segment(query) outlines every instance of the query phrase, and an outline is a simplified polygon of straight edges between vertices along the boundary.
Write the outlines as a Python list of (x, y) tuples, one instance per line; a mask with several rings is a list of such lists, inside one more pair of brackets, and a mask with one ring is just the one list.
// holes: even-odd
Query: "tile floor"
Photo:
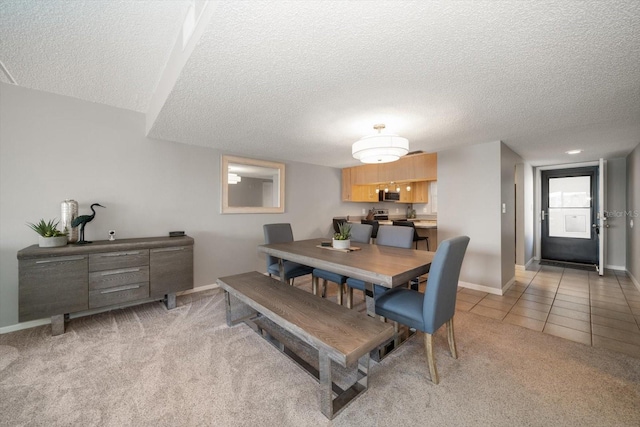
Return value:
[(456, 309), (469, 312), (596, 347), (602, 347), (640, 358), (640, 293), (625, 272), (606, 271), (605, 275), (601, 277), (596, 273), (573, 269), (551, 266), (536, 265), (525, 271), (516, 271), (516, 283), (502, 296), (495, 295), (465, 288), (459, 288)]

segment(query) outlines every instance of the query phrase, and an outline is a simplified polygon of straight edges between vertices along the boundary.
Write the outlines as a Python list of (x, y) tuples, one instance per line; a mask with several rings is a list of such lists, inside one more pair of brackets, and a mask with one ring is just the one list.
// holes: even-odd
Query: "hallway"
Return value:
[(459, 288), (456, 309), (469, 312), (596, 347), (606, 348), (640, 358), (640, 293), (625, 272), (607, 270), (602, 278), (594, 272), (551, 266), (541, 266), (536, 264), (525, 271), (516, 271), (516, 283), (502, 296), (495, 295), (465, 288)]

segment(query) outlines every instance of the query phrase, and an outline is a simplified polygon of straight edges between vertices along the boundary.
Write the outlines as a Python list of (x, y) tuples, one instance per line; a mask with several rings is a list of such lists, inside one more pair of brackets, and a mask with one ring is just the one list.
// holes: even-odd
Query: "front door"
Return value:
[(546, 260), (595, 265), (599, 265), (599, 224), (597, 220), (599, 166), (552, 170), (542, 171), (542, 214), (541, 259)]

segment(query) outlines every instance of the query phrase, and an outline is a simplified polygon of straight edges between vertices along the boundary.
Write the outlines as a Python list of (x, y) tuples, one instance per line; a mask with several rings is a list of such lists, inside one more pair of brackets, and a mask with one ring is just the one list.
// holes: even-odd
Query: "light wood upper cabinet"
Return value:
[(413, 175), (413, 179), (420, 181), (433, 181), (437, 180), (437, 154), (421, 154), (407, 157), (407, 159), (410, 163), (406, 168), (411, 170)]
[(429, 191), (428, 193), (429, 185), (429, 181), (420, 181), (412, 183), (413, 203), (428, 203), (429, 199)]
[(367, 164), (351, 168), (352, 170), (351, 175), (352, 173), (351, 179), (352, 185), (367, 185), (379, 182), (378, 175), (378, 170), (381, 165), (375, 164)]
[[(437, 181), (437, 153), (422, 153), (405, 156), (395, 162), (380, 164), (368, 164), (342, 169), (342, 200), (357, 202), (376, 202), (379, 198), (375, 192), (376, 184), (395, 182), (403, 183), (400, 202), (409, 203), (428, 203), (428, 185), (422, 186), (418, 182), (425, 181)], [(411, 182), (412, 191), (406, 192), (406, 184)], [(416, 195), (414, 188), (417, 184), (420, 194)]]

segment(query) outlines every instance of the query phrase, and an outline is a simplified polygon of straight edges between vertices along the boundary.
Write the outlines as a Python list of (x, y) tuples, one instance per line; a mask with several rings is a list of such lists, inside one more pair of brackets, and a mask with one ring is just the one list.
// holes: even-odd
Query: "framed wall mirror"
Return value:
[(285, 208), (285, 165), (281, 163), (231, 156), (223, 155), (221, 169), (222, 196), (221, 213), (283, 213)]

